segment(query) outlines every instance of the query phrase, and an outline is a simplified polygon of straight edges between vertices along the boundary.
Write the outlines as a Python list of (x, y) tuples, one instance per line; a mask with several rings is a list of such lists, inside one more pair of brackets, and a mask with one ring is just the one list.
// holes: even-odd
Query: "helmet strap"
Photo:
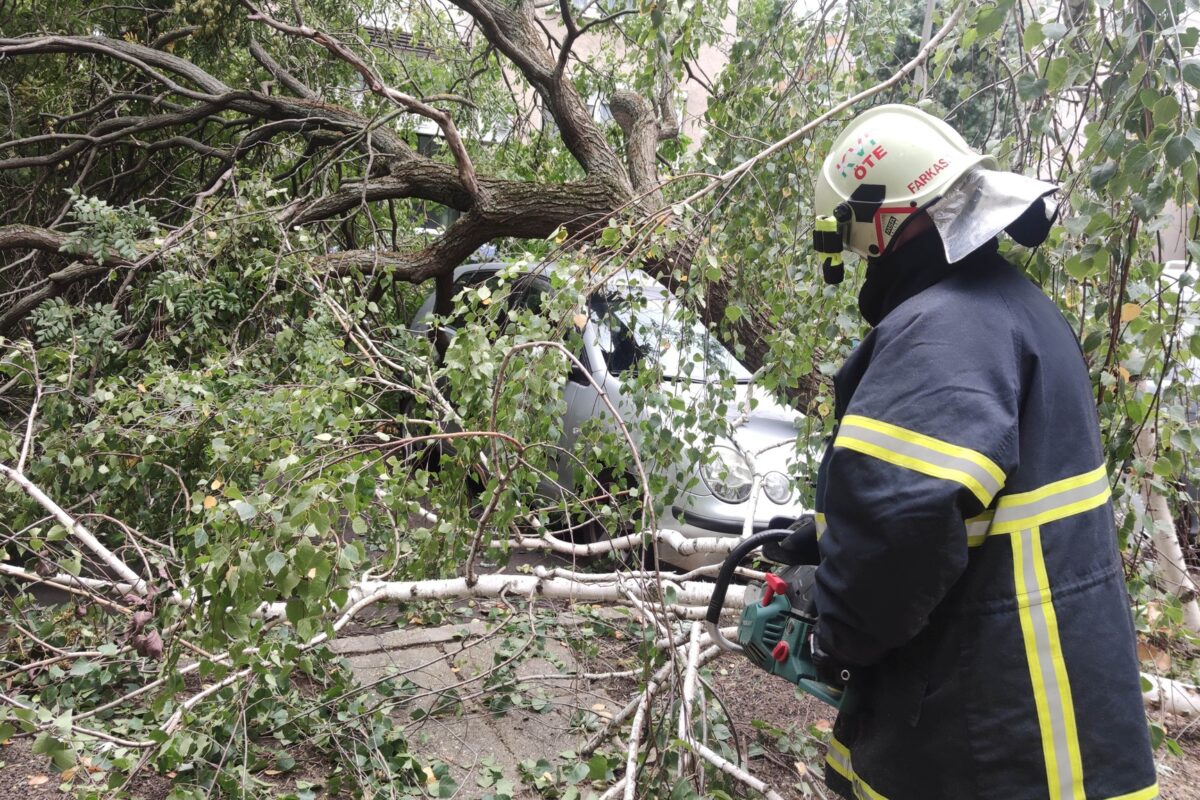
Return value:
[[(843, 226), (835, 216), (817, 215), (813, 233), (813, 248), (825, 256), (822, 266), (822, 274), (824, 282), (831, 285), (840, 284), (844, 279), (845, 273), (842, 253), (844, 242)], [(839, 216), (835, 208), (835, 215)]]

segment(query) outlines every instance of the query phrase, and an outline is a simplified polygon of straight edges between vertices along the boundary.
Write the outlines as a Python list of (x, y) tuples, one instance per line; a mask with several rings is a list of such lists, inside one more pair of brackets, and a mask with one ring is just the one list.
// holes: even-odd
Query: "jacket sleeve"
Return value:
[(966, 568), (968, 547), (967, 520), (988, 508), (1018, 463), (1019, 360), (1012, 328), (993, 314), (973, 315), (960, 308), (954, 316), (933, 312), (887, 321), (878, 330), (871, 359), (841, 420), (827, 461), (823, 495), (826, 530), (820, 542), (822, 560), (817, 573), (818, 637), (823, 650), (841, 664), (865, 667), (916, 636)]

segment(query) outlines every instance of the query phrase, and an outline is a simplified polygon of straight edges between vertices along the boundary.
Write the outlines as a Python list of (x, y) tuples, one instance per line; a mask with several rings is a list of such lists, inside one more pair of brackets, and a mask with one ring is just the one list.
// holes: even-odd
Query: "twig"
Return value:
[[(889, 78), (845, 100), (753, 156), (748, 158), (719, 176), (712, 182), (675, 205), (691, 205), (719, 187), (735, 179), (752, 169), (758, 164), (793, 144), (818, 127), (842, 112), (860, 102), (896, 85), (925, 61), (958, 22), (968, 4), (963, 2), (946, 20), (942, 27), (914, 57)], [(669, 212), (670, 206), (663, 210)]]
[(54, 516), (57, 520), (110, 568), (131, 585), (133, 591), (141, 596), (147, 594), (148, 588), (144, 580), (98, 540), (94, 535), (75, 520), (46, 494), (19, 471), (0, 463), (0, 473), (18, 485), (35, 501)]
[[(72, 723), (68, 723), (68, 727), (74, 732), (83, 736), (98, 738), (121, 746), (142, 749), (157, 746), (153, 741), (136, 741), (119, 738), (104, 732), (81, 727)], [(0, 701), (21, 709), (32, 711), (37, 711), (36, 707), (27, 704), (0, 692)], [(58, 723), (53, 722), (37, 726), (37, 730), (47, 730), (57, 727)]]
[[(681, 700), (678, 729), (678, 735), (681, 740), (686, 741), (690, 740), (693, 735), (692, 731), (693, 723), (692, 710), (695, 703), (696, 688), (700, 653), (700, 643), (702, 628), (700, 622), (695, 622), (691, 625), (688, 646), (688, 655)], [(690, 770), (690, 758), (681, 758), (681, 773)]]
[(31, 448), (34, 436), (34, 424), (42, 394), (43, 388), (38, 367), (36, 348), (31, 348), (32, 369), (31, 373), (34, 383), (35, 391), (26, 422), (26, 430), (16, 467), (17, 472), (24, 472), (25, 464)]

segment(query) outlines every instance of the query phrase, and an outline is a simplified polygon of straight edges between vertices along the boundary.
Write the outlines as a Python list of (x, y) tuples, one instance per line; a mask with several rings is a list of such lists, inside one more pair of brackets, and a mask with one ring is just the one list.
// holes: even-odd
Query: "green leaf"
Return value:
[(1092, 188), (1098, 190), (1108, 183), (1116, 173), (1117, 165), (1115, 161), (1109, 161), (1091, 168), (1089, 175), (1089, 181)]
[(1166, 144), (1164, 151), (1168, 165), (1172, 167), (1178, 167), (1192, 155), (1194, 151), (1194, 146), (1190, 139), (1185, 136), (1180, 135), (1173, 138)]
[(1053, 42), (1057, 41), (1065, 37), (1068, 31), (1067, 27), (1063, 23), (1057, 22), (1045, 23), (1043, 27), (1044, 36), (1048, 41)]
[(1041, 23), (1037, 21), (1033, 21), (1026, 27), (1025, 32), (1022, 38), (1022, 43), (1025, 50), (1031, 51), (1039, 45), (1044, 40), (1043, 27)]
[(68, 769), (74, 765), (76, 758), (74, 750), (67, 744), (57, 739), (49, 733), (42, 733), (35, 741), (32, 747), (32, 753), (49, 756), (53, 764), (60, 771)]
[(294, 625), (307, 616), (307, 607), (303, 600), (297, 597), (293, 597), (287, 601), (285, 608), (287, 620)]
[(995, 6), (980, 11), (976, 19), (975, 27), (979, 36), (986, 37), (1000, 29), (1012, 6), (1012, 2), (999, 2)]
[(1152, 748), (1156, 750), (1163, 744), (1165, 737), (1165, 732), (1161, 725), (1152, 722), (1150, 725), (1150, 731)]
[(606, 779), (609, 769), (608, 759), (604, 755), (597, 754), (592, 757), (588, 763), (589, 770), (588, 779), (594, 781)]
[(1152, 114), (1155, 124), (1166, 124), (1177, 120), (1180, 110), (1180, 106), (1178, 101), (1174, 95), (1166, 95), (1154, 103), (1152, 110)]
[(1051, 60), (1047, 67), (1046, 73), (1047, 89), (1051, 92), (1055, 92), (1062, 87), (1067, 77), (1069, 65), (1069, 61), (1067, 57), (1060, 57)]
[(1175, 100), (1175, 95), (1167, 95), (1154, 104), (1152, 112), (1154, 119), (1154, 125), (1165, 125), (1169, 122), (1174, 122), (1180, 115), (1180, 101)]
[(1090, 259), (1086, 259), (1076, 253), (1065, 260), (1064, 265), (1067, 273), (1077, 280), (1082, 280), (1087, 277), (1092, 273), (1092, 263)]
[(1046, 92), (1048, 85), (1048, 80), (1039, 78), (1034, 75), (1028, 73), (1024, 73), (1018, 77), (1017, 83), (1018, 93), (1021, 99), (1026, 101), (1030, 101), (1041, 96)]
[(569, 771), (567, 775), (568, 782), (573, 784), (578, 783), (588, 777), (590, 773), (590, 769), (588, 764), (580, 762), (574, 765)]
[(251, 504), (243, 500), (235, 500), (230, 503), (231, 507), (235, 510), (242, 521), (248, 521), (254, 518), (258, 513), (256, 508)]
[(1189, 62), (1184, 64), (1182, 71), (1182, 77), (1185, 82), (1194, 87), (1200, 88), (1200, 64), (1193, 62)]
[(272, 576), (276, 575), (287, 565), (287, 559), (285, 555), (278, 551), (274, 551), (266, 556), (265, 561), (267, 568)]

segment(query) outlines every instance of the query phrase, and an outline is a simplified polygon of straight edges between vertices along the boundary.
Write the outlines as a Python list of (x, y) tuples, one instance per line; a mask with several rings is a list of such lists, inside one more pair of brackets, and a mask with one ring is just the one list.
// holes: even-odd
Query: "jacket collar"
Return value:
[(869, 259), (864, 282), (859, 294), (859, 308), (863, 317), (872, 327), (876, 326), (897, 306), (944, 279), (956, 270), (977, 268), (997, 252), (998, 242), (993, 238), (966, 257), (953, 264), (948, 264), (942, 242), (936, 229), (931, 228), (910, 241), (898, 251), (880, 258)]

